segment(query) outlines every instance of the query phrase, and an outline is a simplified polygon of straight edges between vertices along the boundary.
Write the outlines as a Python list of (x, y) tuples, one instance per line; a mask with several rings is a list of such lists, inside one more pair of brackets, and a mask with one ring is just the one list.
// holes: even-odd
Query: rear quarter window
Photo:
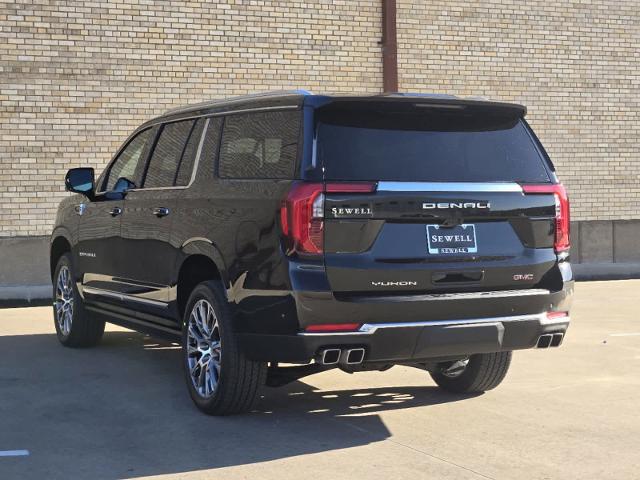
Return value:
[(288, 179), (293, 178), (298, 150), (298, 140), (300, 128), (301, 114), (298, 110), (292, 111), (262, 112), (229, 115), (225, 117), (220, 150), (219, 169), (219, 176), (223, 178), (243, 178)]

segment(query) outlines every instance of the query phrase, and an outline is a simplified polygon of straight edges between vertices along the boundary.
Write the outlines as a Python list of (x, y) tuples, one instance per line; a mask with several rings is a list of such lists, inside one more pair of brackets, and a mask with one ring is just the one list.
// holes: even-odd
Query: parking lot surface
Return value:
[(182, 375), (178, 348), (117, 327), (109, 327), (102, 343), (94, 349), (74, 350), (61, 347), (55, 337), (50, 307), (0, 310), (0, 479), (115, 479), (140, 477), (207, 479), (441, 479), (603, 479), (640, 479), (640, 281), (577, 283), (571, 328), (562, 348), (516, 352), (509, 375), (498, 389), (476, 396), (456, 396), (439, 391), (426, 372), (398, 366), (388, 371), (349, 375), (336, 370), (313, 376), (279, 389), (267, 389), (253, 414), (221, 418), (205, 417), (191, 404)]

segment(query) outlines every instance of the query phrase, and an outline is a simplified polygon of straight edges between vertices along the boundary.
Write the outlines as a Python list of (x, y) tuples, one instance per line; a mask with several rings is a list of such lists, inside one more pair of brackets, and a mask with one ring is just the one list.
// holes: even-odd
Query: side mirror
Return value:
[(92, 197), (95, 189), (94, 170), (93, 168), (73, 168), (68, 171), (65, 178), (65, 186), (67, 191), (83, 194), (89, 197)]
[(116, 182), (112, 190), (114, 192), (121, 193), (125, 193), (129, 190), (137, 188), (136, 187), (135, 183), (125, 177), (120, 177)]

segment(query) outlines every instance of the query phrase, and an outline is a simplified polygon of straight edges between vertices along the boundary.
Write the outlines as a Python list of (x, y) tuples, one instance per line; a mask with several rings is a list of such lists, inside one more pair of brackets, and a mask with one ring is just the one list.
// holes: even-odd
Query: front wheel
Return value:
[(96, 345), (104, 334), (105, 322), (95, 318), (86, 311), (81, 297), (78, 293), (70, 254), (66, 253), (60, 257), (54, 274), (53, 297), (53, 303), (54, 323), (58, 339), (66, 347), (88, 347)]
[(480, 393), (495, 388), (502, 382), (509, 368), (512, 356), (512, 351), (472, 355), (468, 358), (451, 363), (430, 374), (439, 387), (447, 391), (455, 393)]
[(200, 410), (209, 415), (225, 415), (245, 412), (250, 410), (258, 396), (260, 388), (265, 384), (267, 367), (265, 363), (249, 360), (240, 349), (233, 329), (232, 316), (220, 283), (209, 281), (198, 285), (191, 294), (185, 312), (182, 343), (184, 368), (188, 390), (193, 401)]

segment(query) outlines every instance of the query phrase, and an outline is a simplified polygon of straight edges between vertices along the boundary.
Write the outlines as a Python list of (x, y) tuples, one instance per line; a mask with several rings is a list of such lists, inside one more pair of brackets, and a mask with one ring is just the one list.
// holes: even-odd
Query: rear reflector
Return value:
[(546, 317), (551, 320), (552, 319), (556, 319), (568, 316), (568, 312), (562, 311), (549, 311), (551, 312), (547, 312)]
[(340, 324), (324, 324), (310, 325), (304, 330), (308, 333), (333, 332), (355, 331), (360, 328), (360, 324), (356, 323), (344, 323)]
[(523, 185), (522, 187), (524, 194), (553, 194), (555, 198), (555, 229), (554, 248), (557, 253), (570, 249), (570, 206), (569, 201), (565, 187), (561, 184), (541, 184), (539, 185)]

